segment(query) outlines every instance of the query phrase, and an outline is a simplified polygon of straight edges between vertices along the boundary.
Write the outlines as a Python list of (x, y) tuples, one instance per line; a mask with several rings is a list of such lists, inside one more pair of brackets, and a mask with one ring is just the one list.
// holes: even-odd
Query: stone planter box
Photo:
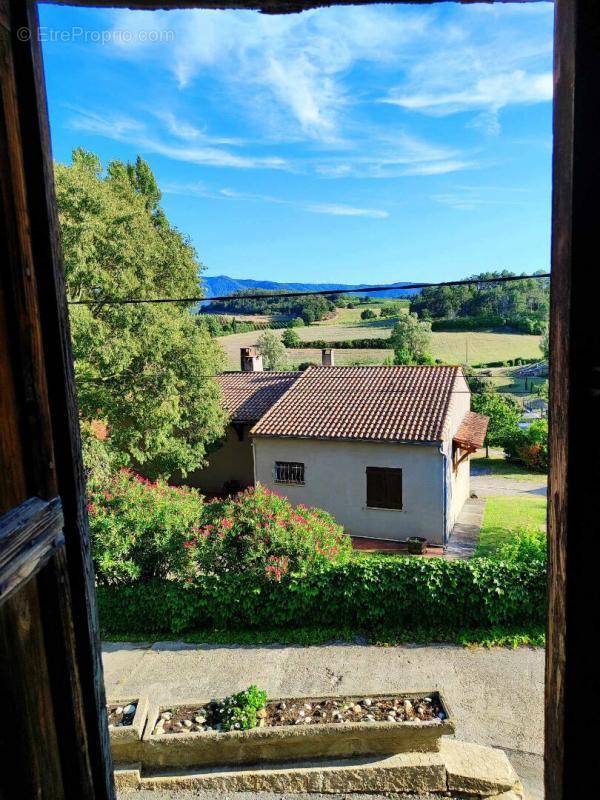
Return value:
[[(430, 696), (437, 698), (446, 715), (444, 721), (374, 722), (325, 723), (275, 727), (259, 727), (244, 731), (217, 732), (207, 731), (153, 734), (153, 730), (165, 706), (153, 705), (150, 709), (138, 760), (144, 768), (154, 769), (159, 767), (178, 768), (282, 762), (316, 758), (348, 758), (353, 756), (384, 755), (411, 752), (439, 752), (442, 736), (454, 733), (454, 726), (447, 705), (438, 692), (402, 693), (403, 698)], [(208, 700), (180, 702), (179, 706), (194, 706), (201, 708)], [(391, 696), (387, 694), (369, 696), (374, 701)], [(339, 698), (307, 697), (305, 701)], [(357, 701), (366, 696), (362, 696), (347, 699)]]
[(148, 716), (149, 702), (147, 697), (141, 696), (137, 698), (110, 699), (107, 705), (126, 705), (132, 702), (137, 702), (136, 712), (132, 724), (126, 726), (109, 728), (111, 751), (114, 762), (122, 764), (133, 763), (139, 761), (139, 756), (143, 734)]

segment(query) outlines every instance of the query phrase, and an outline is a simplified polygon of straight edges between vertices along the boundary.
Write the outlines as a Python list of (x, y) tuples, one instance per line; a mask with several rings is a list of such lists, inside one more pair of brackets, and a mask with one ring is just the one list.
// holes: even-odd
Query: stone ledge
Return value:
[(512, 791), (518, 784), (518, 777), (507, 756), (502, 750), (455, 740), (442, 741), (441, 755), (447, 771), (448, 789), (454, 792), (461, 792), (489, 797)]
[(410, 794), (433, 793), (448, 793), (492, 800), (522, 800), (522, 788), (516, 774), (504, 752), (487, 747), (452, 740), (445, 742), (440, 753), (404, 753), (383, 757), (366, 757), (349, 759), (308, 761), (233, 767), (213, 767), (190, 771), (178, 771), (149, 774), (140, 773), (140, 764), (127, 766), (115, 773), (118, 789), (173, 790), (208, 790), (224, 792), (333, 793), (361, 792), (365, 793), (400, 792)]
[(227, 792), (236, 791), (303, 793), (308, 792), (325, 793), (387, 791), (394, 792), (433, 792), (446, 790), (446, 770), (440, 755), (436, 753), (405, 753), (381, 758), (365, 758), (324, 761), (309, 761), (234, 768), (212, 768), (191, 772), (181, 772), (141, 777), (141, 788), (154, 789), (203, 789)]

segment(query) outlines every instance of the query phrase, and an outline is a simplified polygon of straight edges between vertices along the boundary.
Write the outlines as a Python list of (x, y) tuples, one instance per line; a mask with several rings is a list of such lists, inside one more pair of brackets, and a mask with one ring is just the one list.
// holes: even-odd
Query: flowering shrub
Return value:
[(203, 525), (184, 543), (190, 559), (201, 574), (240, 573), (258, 575), (271, 581), (279, 582), (288, 574), (305, 574), (313, 566), (342, 561), (349, 557), (352, 551), (350, 540), (328, 512), (304, 506), (293, 507), (287, 499), (259, 485), (231, 498), (204, 503)]
[(526, 429), (517, 428), (506, 437), (504, 448), (509, 460), (520, 463), (533, 470), (544, 471), (548, 470), (548, 424), (546, 420), (536, 420)]
[(202, 497), (196, 490), (169, 486), (161, 481), (153, 483), (127, 470), (122, 470), (109, 477), (97, 481), (92, 477), (88, 484), (88, 510), (93, 554), (98, 581), (113, 584), (175, 575), (191, 577), (192, 572), (185, 545), (199, 529), (202, 515)]

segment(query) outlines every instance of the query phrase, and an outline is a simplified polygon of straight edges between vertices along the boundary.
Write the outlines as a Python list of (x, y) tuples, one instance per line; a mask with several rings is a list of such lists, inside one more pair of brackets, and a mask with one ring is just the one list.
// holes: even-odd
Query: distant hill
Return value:
[[(371, 285), (367, 284), (311, 283), (286, 283), (233, 278), (224, 275), (220, 276), (203, 276), (202, 281), (207, 299), (218, 296), (228, 296), (242, 291), (255, 290), (304, 291), (324, 291), (343, 290), (351, 293), (355, 290)], [(399, 298), (407, 298), (419, 293), (420, 289), (391, 289), (373, 294), (378, 297)], [(401, 282), (389, 285), (392, 287), (404, 284)]]

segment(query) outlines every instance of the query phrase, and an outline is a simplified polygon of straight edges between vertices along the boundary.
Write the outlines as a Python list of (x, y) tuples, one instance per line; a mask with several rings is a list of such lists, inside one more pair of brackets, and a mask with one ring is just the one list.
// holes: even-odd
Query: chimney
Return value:
[(322, 366), (335, 366), (335, 355), (333, 349), (322, 349)]
[(263, 372), (263, 360), (256, 347), (241, 347), (241, 370), (245, 372)]

